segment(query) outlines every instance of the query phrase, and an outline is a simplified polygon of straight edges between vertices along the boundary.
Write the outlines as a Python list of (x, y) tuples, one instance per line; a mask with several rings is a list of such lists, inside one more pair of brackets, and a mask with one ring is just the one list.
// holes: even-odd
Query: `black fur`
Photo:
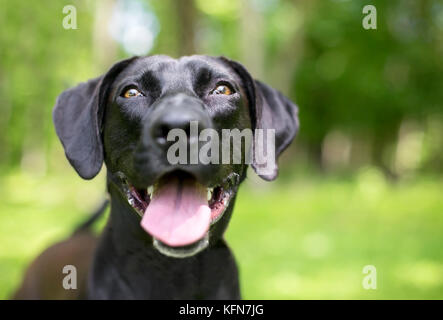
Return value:
[[(108, 190), (111, 197), (111, 214), (96, 251), (88, 288), (88, 299), (143, 299), (147, 298), (162, 299), (240, 299), (237, 270), (234, 259), (222, 237), (232, 213), (235, 197), (231, 202), (225, 214), (210, 230), (210, 246), (196, 255), (185, 259), (179, 259), (163, 256), (152, 245), (152, 239), (140, 226), (140, 218), (128, 203), (117, 173), (123, 173), (134, 187), (144, 189), (167, 172), (182, 170), (194, 175), (201, 184), (211, 186), (219, 184), (233, 171), (240, 176), (239, 184), (245, 179), (247, 164), (193, 165), (170, 165), (166, 159), (165, 148), (155, 141), (158, 123), (172, 128), (190, 120), (198, 120), (202, 126), (215, 129), (221, 133), (221, 129), (259, 128), (276, 130), (276, 152), (277, 156), (288, 146), (298, 131), (297, 107), (280, 93), (266, 85), (253, 79), (241, 64), (222, 57), (193, 56), (174, 59), (164, 56), (147, 57), (136, 57), (117, 63), (103, 76), (68, 90), (61, 94), (57, 101), (54, 112), (54, 121), (57, 133), (65, 149), (67, 158), (80, 176), (86, 179), (93, 178), (99, 171), (104, 160), (106, 165)], [(208, 93), (221, 81), (231, 86), (235, 93), (230, 96), (212, 96)], [(120, 94), (130, 86), (136, 86), (145, 96), (125, 100)], [(277, 175), (277, 167), (275, 163), (275, 172), (261, 177), (272, 181)]]

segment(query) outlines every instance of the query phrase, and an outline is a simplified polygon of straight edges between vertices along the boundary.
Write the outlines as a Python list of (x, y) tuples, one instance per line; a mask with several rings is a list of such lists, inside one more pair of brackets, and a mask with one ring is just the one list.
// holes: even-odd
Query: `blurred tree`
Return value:
[(301, 108), (301, 121), (303, 128), (301, 138), (309, 148), (312, 157), (320, 162), (322, 143), (327, 133), (333, 129), (340, 129), (352, 136), (365, 135), (371, 142), (372, 157), (371, 162), (391, 172), (390, 159), (385, 155), (397, 140), (400, 125), (405, 119), (413, 118), (420, 122), (424, 121), (429, 113), (441, 113), (443, 70), (441, 46), (438, 41), (442, 33), (442, 26), (437, 27), (443, 13), (442, 8), (436, 1), (421, 0), (423, 1), (378, 1), (374, 3), (378, 11), (378, 30), (366, 30), (361, 27), (362, 11), (365, 1), (317, 1), (305, 14), (305, 28), (303, 57), (299, 63), (293, 86)]
[(112, 22), (112, 14), (115, 7), (115, 0), (103, 0), (96, 2), (95, 6), (94, 21), (92, 32), (92, 45), (94, 60), (94, 64), (96, 67), (97, 74), (105, 72), (112, 64), (114, 64), (117, 58), (118, 50), (117, 43), (112, 38), (109, 31), (109, 26)]
[(196, 54), (195, 40), (195, 36), (196, 28), (195, 28), (197, 16), (194, 1), (190, 1), (174, 0), (174, 7), (176, 8), (178, 20), (178, 38), (179, 42), (178, 55), (182, 56), (187, 55)]
[(91, 28), (91, 8), (87, 3), (83, 2), (76, 4), (78, 19), (78, 30), (67, 30), (63, 28), (62, 23), (64, 16), (62, 12), (64, 6), (72, 3), (69, 1), (45, 2), (45, 6), (35, 2), (25, 2), (1, 1), (1, 7), (0, 62), (0, 110), (2, 114), (0, 122), (0, 166), (5, 167), (14, 167), (26, 160), (34, 165), (36, 170), (45, 170), (50, 143), (54, 139), (51, 112), (56, 97), (67, 85), (85, 77), (91, 67), (91, 44), (89, 32)]

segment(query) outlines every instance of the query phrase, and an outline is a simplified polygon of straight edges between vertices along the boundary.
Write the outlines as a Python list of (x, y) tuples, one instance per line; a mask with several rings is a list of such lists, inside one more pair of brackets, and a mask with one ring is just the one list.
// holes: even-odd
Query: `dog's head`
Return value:
[[(174, 59), (164, 56), (136, 57), (118, 62), (104, 75), (62, 93), (57, 100), (53, 115), (56, 131), (64, 147), (67, 158), (81, 178), (90, 179), (98, 174), (104, 161), (108, 171), (108, 188), (118, 191), (118, 196), (124, 198), (131, 211), (140, 216), (141, 226), (146, 232), (147, 237), (152, 236), (155, 247), (166, 255), (181, 257), (193, 255), (221, 236), (227, 226), (238, 187), (245, 177), (247, 167), (249, 163), (263, 179), (272, 180), (277, 176), (276, 158), (291, 142), (298, 130), (297, 107), (277, 91), (262, 83), (254, 80), (241, 64), (222, 57), (193, 56)], [(254, 153), (263, 149), (268, 154), (275, 153), (275, 157), (268, 158), (264, 163), (269, 170), (265, 172), (259, 171), (262, 164)], [(271, 132), (259, 135), (273, 137), (271, 145), (258, 142), (256, 128)], [(252, 133), (252, 139), (248, 139), (248, 132)]]

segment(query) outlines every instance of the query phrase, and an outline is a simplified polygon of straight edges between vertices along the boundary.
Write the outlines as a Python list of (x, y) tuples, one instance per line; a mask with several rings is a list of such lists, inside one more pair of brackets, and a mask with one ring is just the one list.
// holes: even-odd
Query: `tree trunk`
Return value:
[(174, 0), (174, 7), (176, 8), (178, 21), (177, 25), (178, 29), (178, 52), (179, 56), (187, 55), (191, 55), (196, 53), (195, 40), (195, 25), (197, 16), (195, 6), (193, 0)]

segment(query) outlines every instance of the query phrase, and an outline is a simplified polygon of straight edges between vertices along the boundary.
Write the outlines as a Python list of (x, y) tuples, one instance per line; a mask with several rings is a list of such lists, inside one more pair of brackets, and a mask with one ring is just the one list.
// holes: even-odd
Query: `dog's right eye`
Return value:
[(215, 94), (230, 95), (234, 93), (230, 86), (224, 84), (220, 84), (210, 93)]
[(124, 92), (122, 95), (124, 98), (130, 98), (139, 96), (143, 96), (143, 94), (141, 92), (134, 88), (130, 88), (125, 91)]

